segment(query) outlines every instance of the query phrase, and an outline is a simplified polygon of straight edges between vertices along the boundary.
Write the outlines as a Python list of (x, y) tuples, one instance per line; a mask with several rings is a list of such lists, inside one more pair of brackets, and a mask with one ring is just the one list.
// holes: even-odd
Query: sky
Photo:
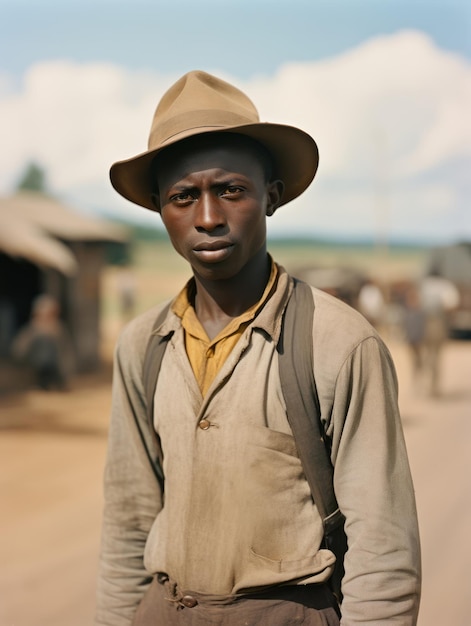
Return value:
[(318, 174), (307, 192), (269, 218), (269, 234), (444, 243), (471, 238), (469, 200), (471, 189), (471, 3), (460, 0), (204, 0), (81, 0), (0, 0), (0, 195), (12, 193), (27, 164), (33, 161), (45, 169), (50, 191), (76, 209), (98, 214), (114, 215), (152, 225), (159, 223), (160, 217), (121, 198), (110, 186), (108, 175), (110, 163), (144, 152), (154, 110), (161, 96), (179, 76), (192, 69), (208, 70), (242, 88), (256, 104), (262, 120), (296, 125), (313, 135), (321, 152)]

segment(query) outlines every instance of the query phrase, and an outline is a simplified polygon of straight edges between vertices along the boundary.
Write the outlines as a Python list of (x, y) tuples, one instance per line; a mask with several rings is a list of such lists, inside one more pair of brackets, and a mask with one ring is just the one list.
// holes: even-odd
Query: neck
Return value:
[(264, 247), (257, 253), (237, 275), (228, 279), (214, 281), (206, 280), (195, 274), (196, 289), (195, 306), (196, 315), (211, 339), (228, 324), (230, 320), (240, 315), (260, 300), (269, 279), (271, 266), (267, 251)]

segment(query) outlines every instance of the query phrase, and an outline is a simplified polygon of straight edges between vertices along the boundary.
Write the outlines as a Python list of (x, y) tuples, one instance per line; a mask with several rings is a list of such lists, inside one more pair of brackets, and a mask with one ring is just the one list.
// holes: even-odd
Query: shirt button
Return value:
[(204, 430), (208, 430), (209, 429), (211, 425), (209, 420), (206, 419), (202, 419), (199, 423), (198, 425), (200, 429)]
[(167, 574), (162, 572), (159, 572), (157, 575), (157, 579), (158, 583), (163, 585), (164, 584), (169, 580), (169, 578)]
[(188, 608), (192, 608), (196, 606), (198, 603), (197, 599), (192, 596), (188, 595), (185, 595), (181, 600), (181, 604)]

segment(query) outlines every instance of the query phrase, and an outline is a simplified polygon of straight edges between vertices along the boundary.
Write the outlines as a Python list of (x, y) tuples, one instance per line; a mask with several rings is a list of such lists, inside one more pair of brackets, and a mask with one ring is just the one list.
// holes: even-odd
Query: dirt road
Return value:
[[(70, 392), (45, 394), (37, 391), (0, 400), (0, 456), (2, 470), (0, 474), (0, 626), (87, 626), (93, 623), (94, 595), (101, 512), (101, 479), (104, 462), (109, 405), (109, 371), (97, 377), (80, 380)], [(446, 349), (442, 396), (437, 399), (420, 396), (411, 388), (408, 356), (400, 344), (391, 345), (401, 384), (400, 400), (411, 465), (416, 487), (423, 546), (424, 584), (420, 626), (468, 626), (471, 622), (471, 554), (469, 534), (471, 527), (470, 449), (471, 433), (471, 342), (453, 342)]]

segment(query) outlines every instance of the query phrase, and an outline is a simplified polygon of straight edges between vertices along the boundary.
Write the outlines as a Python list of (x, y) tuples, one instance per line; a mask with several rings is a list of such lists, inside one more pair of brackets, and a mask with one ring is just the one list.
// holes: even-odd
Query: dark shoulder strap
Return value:
[(335, 591), (340, 595), (340, 580), (343, 575), (343, 556), (346, 550), (346, 540), (343, 528), (345, 519), (338, 506), (333, 487), (333, 468), (322, 428), (319, 403), (313, 370), (313, 345), (312, 336), (314, 309), (314, 304), (311, 287), (304, 282), (295, 281), (294, 288), (284, 314), (282, 334), (278, 348), (281, 385), (287, 409), (287, 414), (303, 469), (311, 491), (312, 496), (322, 518), (326, 545), (336, 554), (338, 565), (342, 570), (336, 574), (339, 578)]
[(162, 451), (159, 438), (155, 430), (153, 421), (154, 413), (154, 396), (162, 361), (170, 336), (163, 337), (156, 335), (154, 331), (161, 325), (167, 316), (170, 305), (166, 305), (159, 314), (156, 319), (153, 326), (151, 336), (147, 346), (143, 364), (143, 382), (147, 406), (147, 419), (149, 427), (150, 436), (144, 441), (147, 455), (151, 464), (153, 470), (163, 490), (164, 482), (164, 477), (162, 467)]

